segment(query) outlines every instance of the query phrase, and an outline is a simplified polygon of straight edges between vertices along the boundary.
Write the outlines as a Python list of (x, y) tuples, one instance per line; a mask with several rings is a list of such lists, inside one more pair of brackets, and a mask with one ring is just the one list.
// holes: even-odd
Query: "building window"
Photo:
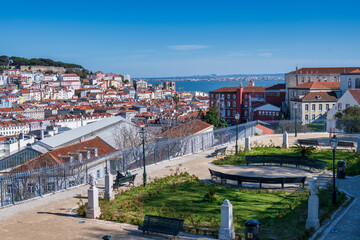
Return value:
[(314, 104), (312, 104), (312, 111), (315, 111), (316, 107), (316, 105)]
[(350, 79), (348, 82), (348, 88), (351, 88), (352, 86), (351, 87), (352, 83)]
[(322, 104), (319, 104), (319, 110), (321, 113), (322, 109)]
[(245, 108), (246, 107), (248, 107), (248, 104), (246, 100), (244, 103)]
[(305, 79), (303, 76), (301, 79), (302, 84), (303, 82), (304, 84)]
[(309, 119), (308, 114), (306, 114), (305, 117), (305, 121), (308, 121)]
[(227, 101), (227, 107), (230, 107), (230, 103), (231, 102)]
[(360, 78), (356, 78), (355, 81), (355, 88), (360, 88)]
[(327, 77), (324, 77), (324, 82), (327, 82)]
[(312, 81), (311, 80), (311, 77), (308, 77), (308, 82)]
[(245, 99), (248, 99), (248, 95), (246, 93), (245, 95)]
[(308, 104), (305, 104), (305, 112), (308, 112), (308, 108), (309, 108)]
[(338, 110), (342, 110), (342, 103), (338, 103)]
[(312, 120), (315, 120), (315, 114), (312, 114)]
[(261, 116), (261, 111), (259, 111), (259, 116)]
[(265, 111), (265, 115), (268, 116), (268, 111)]
[(236, 99), (236, 94), (233, 94), (233, 99)]
[(97, 174), (95, 175), (97, 175), (97, 179), (101, 178), (100, 177), (100, 170), (97, 170)]
[(237, 115), (236, 114), (236, 110), (233, 110), (233, 116)]
[(321, 77), (318, 77), (318, 82), (321, 82)]
[(227, 110), (227, 116), (230, 116), (230, 110)]
[(350, 107), (350, 104), (346, 104), (346, 109)]
[(276, 116), (279, 116), (279, 112), (276, 112)]
[(330, 110), (329, 109), (329, 104), (326, 104), (326, 111)]
[(233, 101), (233, 107), (236, 107), (236, 101)]
[(335, 75), (334, 79), (335, 83), (337, 81), (337, 77)]
[(244, 116), (247, 116), (247, 110), (244, 110)]
[(230, 99), (230, 94), (227, 94), (227, 99)]

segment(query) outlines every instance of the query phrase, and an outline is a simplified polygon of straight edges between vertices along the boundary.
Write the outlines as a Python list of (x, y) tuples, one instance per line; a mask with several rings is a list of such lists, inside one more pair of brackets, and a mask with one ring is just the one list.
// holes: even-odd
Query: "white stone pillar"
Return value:
[(88, 190), (88, 206), (86, 216), (88, 218), (94, 219), (99, 217), (101, 212), (100, 210), (98, 196), (98, 189), (96, 188), (96, 184), (97, 182), (94, 174), (90, 174), (89, 176), (90, 178), (90, 182), (91, 186)]
[(360, 152), (360, 136), (357, 141), (357, 152)]
[(317, 180), (319, 180), (315, 177), (313, 177), (309, 187), (310, 191), (311, 189), (311, 194), (308, 200), (308, 217), (306, 221), (306, 229), (309, 229), (313, 227), (315, 230), (319, 229), (320, 225), (319, 218), (318, 219), (319, 209), (319, 199), (317, 195)]
[(233, 223), (233, 216), (232, 205), (228, 199), (226, 199), (222, 205), (221, 208), (221, 226), (219, 230), (219, 240), (230, 240), (235, 238), (235, 235)]
[(113, 177), (110, 172), (110, 168), (107, 163), (106, 165), (105, 182), (105, 193), (104, 198), (107, 200), (112, 200), (114, 199), (113, 184)]
[(283, 134), (283, 146), (282, 144), (283, 148), (289, 148), (288, 137), (288, 133), (285, 131)]
[(245, 140), (245, 149), (246, 151), (250, 151), (251, 150), (250, 143), (250, 137), (246, 137)]

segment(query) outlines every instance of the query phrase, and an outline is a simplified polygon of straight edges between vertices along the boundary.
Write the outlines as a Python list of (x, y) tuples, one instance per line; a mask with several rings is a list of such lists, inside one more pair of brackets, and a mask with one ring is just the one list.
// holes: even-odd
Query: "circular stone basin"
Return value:
[[(290, 177), (300, 177), (307, 176), (305, 186), (307, 185), (313, 176), (318, 176), (324, 173), (310, 171), (310, 170), (302, 168), (298, 168), (290, 166), (258, 165), (239, 166), (233, 165), (212, 165), (210, 168), (213, 170), (228, 174), (244, 176), (251, 177), (265, 177), (269, 178)], [(262, 188), (281, 188), (281, 184), (266, 184), (262, 184)], [(251, 183), (243, 182), (243, 187), (254, 187), (258, 188), (260, 183)], [(292, 187), (299, 187), (299, 184), (293, 184), (289, 183), (285, 184), (285, 188)], [(228, 180), (227, 182), (231, 184), (238, 184), (234, 181)]]

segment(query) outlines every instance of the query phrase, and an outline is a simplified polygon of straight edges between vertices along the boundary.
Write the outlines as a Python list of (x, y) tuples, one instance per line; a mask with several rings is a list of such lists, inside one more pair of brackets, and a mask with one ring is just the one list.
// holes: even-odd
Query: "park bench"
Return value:
[(114, 180), (114, 183), (113, 188), (119, 189), (117, 188), (121, 185), (120, 184), (124, 183), (129, 182), (129, 186), (130, 184), (134, 185), (135, 178), (137, 174), (133, 174), (135, 175), (131, 175), (123, 177), (119, 179)]
[(301, 157), (288, 156), (284, 155), (247, 155), (249, 156), (245, 156), (246, 163), (247, 165), (252, 164), (264, 164), (262, 165), (271, 164), (278, 164), (281, 166), (285, 165), (283, 164), (290, 165), (294, 165), (297, 167), (301, 166), (306, 167), (312, 168), (320, 170), (324, 170), (326, 166), (327, 162), (319, 160), (313, 159), (309, 159)]
[(183, 225), (184, 220), (180, 219), (173, 218), (169, 218), (160, 216), (149, 215), (145, 215), (143, 225), (139, 225), (138, 229), (143, 231), (143, 233), (147, 232), (153, 232), (172, 235), (174, 236), (178, 236), (179, 232), (182, 231)]
[(275, 178), (257, 177), (253, 177), (237, 175), (227, 174), (216, 171), (209, 169), (211, 176), (211, 180), (220, 179), (221, 184), (226, 184), (227, 180), (229, 180), (236, 181), (239, 187), (241, 187), (243, 182), (259, 183), (259, 188), (262, 188), (262, 184), (281, 184), (281, 187), (284, 188), (284, 184), (289, 183), (300, 183), (303, 188), (305, 183), (306, 178), (305, 176), (295, 177), (281, 177)]
[(309, 139), (298, 139), (297, 142), (298, 140), (298, 144), (303, 145), (309, 145), (318, 146), (320, 145), (318, 141), (319, 140)]
[(211, 156), (218, 156), (220, 154), (221, 155), (225, 155), (227, 147), (224, 147), (216, 149), (212, 154), (211, 152)]
[(355, 146), (355, 142), (349, 141), (338, 141), (338, 143), (337, 147), (350, 147), (352, 151), (353, 146), (354, 148)]

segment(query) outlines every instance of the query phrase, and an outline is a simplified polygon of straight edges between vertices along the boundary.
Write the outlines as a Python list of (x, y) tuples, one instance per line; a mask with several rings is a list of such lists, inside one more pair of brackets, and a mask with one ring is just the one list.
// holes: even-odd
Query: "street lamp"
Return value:
[(236, 124), (236, 144), (235, 149), (236, 147), (235, 152), (237, 156), (238, 153), (238, 122), (240, 118), (240, 114), (238, 113), (235, 114)]
[(142, 127), (139, 132), (142, 139), (143, 153), (143, 166), (144, 170), (143, 175), (143, 186), (146, 187), (147, 177), (146, 169), (145, 154), (145, 145), (146, 131), (144, 127)]
[(294, 104), (295, 114), (295, 137), (297, 137), (297, 103)]
[(335, 151), (338, 144), (338, 139), (335, 134), (331, 139), (331, 146), (333, 153), (333, 183), (332, 200), (332, 204), (335, 205), (336, 203), (336, 196), (335, 179)]

